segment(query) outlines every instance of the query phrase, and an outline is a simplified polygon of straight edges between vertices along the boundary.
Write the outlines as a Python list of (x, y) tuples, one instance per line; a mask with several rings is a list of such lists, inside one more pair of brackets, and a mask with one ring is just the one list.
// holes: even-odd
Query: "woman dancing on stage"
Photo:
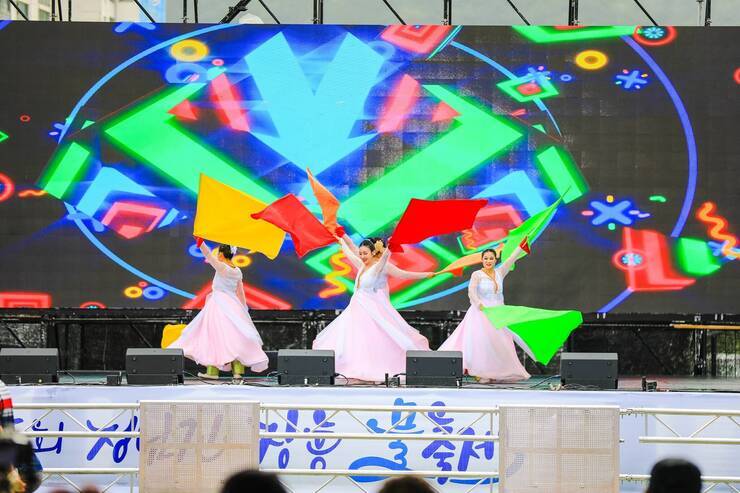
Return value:
[(499, 267), (495, 267), (500, 259), (495, 250), (489, 249), (482, 252), (482, 268), (472, 274), (468, 290), (471, 305), (462, 321), (450, 336), (440, 347), (439, 351), (461, 351), (463, 355), (463, 365), (466, 373), (480, 378), (482, 383), (519, 381), (530, 378), (517, 356), (512, 333), (507, 329), (495, 329), (481, 309), (504, 304), (503, 288), (504, 279), (524, 250), (518, 246)]
[(231, 369), (235, 378), (241, 378), (245, 365), (255, 372), (262, 372), (268, 368), (268, 358), (262, 349), (262, 341), (249, 315), (242, 281), (243, 277), (241, 270), (233, 264), (232, 260), (237, 248), (222, 244), (215, 253), (211, 251), (201, 238), (196, 238), (196, 243), (208, 262), (215, 270), (211, 293), (208, 297), (202, 310), (186, 327), (179, 338), (168, 347), (183, 348), (185, 356), (207, 367), (206, 374), (199, 373), (199, 377), (217, 379), (221, 370), (227, 371)]
[(429, 350), (428, 340), (406, 322), (391, 304), (387, 278), (391, 276), (406, 279), (421, 279), (433, 276), (434, 272), (411, 272), (402, 270), (389, 262), (390, 252), (380, 238), (366, 239), (356, 248), (349, 236), (337, 237), (345, 256), (358, 270), (355, 282), (355, 290), (346, 309), (317, 336), (313, 343), (313, 349), (330, 349), (335, 351), (336, 372), (350, 379), (376, 382), (385, 380), (385, 374), (394, 375), (403, 372), (405, 368), (405, 354), (407, 350)]

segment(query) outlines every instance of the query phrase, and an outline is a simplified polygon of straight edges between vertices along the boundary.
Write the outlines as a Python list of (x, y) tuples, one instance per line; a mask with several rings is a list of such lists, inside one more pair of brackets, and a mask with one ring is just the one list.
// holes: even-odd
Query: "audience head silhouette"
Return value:
[(701, 493), (701, 473), (697, 466), (690, 462), (682, 459), (665, 459), (658, 462), (653, 466), (649, 483), (646, 493)]
[(406, 476), (390, 480), (385, 483), (379, 493), (435, 493), (435, 490), (425, 481), (419, 478), (411, 476)]
[(220, 493), (245, 493), (249, 492), (260, 493), (287, 493), (285, 489), (280, 482), (276, 475), (265, 473), (258, 471), (245, 471), (234, 474), (226, 481)]

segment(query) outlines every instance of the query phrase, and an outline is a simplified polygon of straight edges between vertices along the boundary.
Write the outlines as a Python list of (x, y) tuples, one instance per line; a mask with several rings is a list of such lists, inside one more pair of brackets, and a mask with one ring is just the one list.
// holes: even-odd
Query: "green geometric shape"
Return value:
[[(501, 259), (505, 261), (521, 243), (526, 237), (530, 246), (534, 243), (544, 230), (550, 223), (559, 206), (563, 199), (560, 198), (547, 208), (532, 216), (515, 228), (511, 229), (504, 241), (504, 247), (501, 253)], [(527, 255), (525, 251), (520, 258)]]
[(676, 252), (679, 265), (684, 272), (690, 275), (698, 277), (712, 274), (721, 268), (721, 264), (717, 258), (713, 255), (711, 249), (704, 240), (692, 238), (679, 238), (676, 247)]
[[(559, 94), (558, 90), (549, 80), (542, 78), (539, 80), (520, 78), (515, 78), (498, 83), (496, 86), (509, 96), (519, 102), (523, 103), (555, 96)], [(532, 84), (543, 90), (539, 92), (527, 95), (520, 92), (517, 88), (526, 84)]]
[(461, 252), (464, 256), (477, 251), (482, 251), (486, 249), (493, 248), (494, 250), (497, 246), (505, 240), (503, 239), (494, 240), (490, 242), (476, 247), (471, 249), (465, 246), (462, 241), (462, 236), (458, 236), (456, 239)]
[(72, 184), (78, 181), (89, 161), (90, 151), (76, 142), (72, 142), (66, 149), (57, 153), (48, 170), (41, 179), (39, 183), (40, 187), (49, 194), (61, 200), (69, 188)]
[(574, 28), (570, 27), (558, 29), (556, 26), (512, 26), (515, 31), (532, 41), (539, 43), (546, 43), (575, 41), (595, 39), (620, 37), (633, 34), (637, 26), (606, 26), (584, 27)]
[(342, 203), (341, 214), (364, 236), (369, 236), (384, 227), (400, 216), (411, 198), (425, 199), (434, 195), (442, 188), (455, 182), (512, 145), (524, 135), (505, 118), (500, 117), (443, 87), (436, 85), (427, 85), (423, 87), (437, 98), (452, 107), (458, 114), (451, 129), (413, 155), (404, 159), (381, 177)]
[[(422, 281), (413, 285), (406, 289), (394, 294), (391, 298), (392, 304), (397, 308), (403, 308), (407, 306), (417, 297), (421, 294), (443, 283), (451, 277), (451, 274), (443, 274)], [(431, 240), (427, 240), (421, 243), (429, 252), (435, 255), (445, 263), (449, 263), (459, 258), (448, 250)]]
[(257, 181), (246, 175), (243, 169), (215, 150), (205, 145), (195, 136), (180, 128), (173, 115), (169, 114), (169, 110), (205, 87), (206, 83), (189, 83), (172, 90), (164, 91), (163, 94), (123, 115), (119, 120), (106, 128), (105, 133), (118, 145), (130, 154), (153, 167), (164, 175), (197, 195), (199, 186), (199, 178), (201, 173), (246, 193), (266, 203), (271, 203), (278, 197)]
[(9, 138), (8, 134), (7, 134), (2, 131), (0, 131), (0, 142), (2, 142), (8, 139)]
[(541, 124), (536, 124), (532, 127), (538, 130), (543, 133), (546, 133), (545, 127)]
[(85, 120), (81, 128), (83, 130), (94, 124), (95, 122), (91, 120)]
[(552, 146), (536, 155), (537, 165), (543, 175), (545, 182), (561, 196), (566, 203), (570, 203), (587, 193), (588, 186), (579, 169), (565, 151), (555, 146)]

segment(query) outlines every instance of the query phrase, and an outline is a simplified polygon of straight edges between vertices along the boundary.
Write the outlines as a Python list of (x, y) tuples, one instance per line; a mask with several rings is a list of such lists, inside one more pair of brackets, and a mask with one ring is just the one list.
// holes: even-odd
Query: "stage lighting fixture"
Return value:
[(139, 385), (163, 385), (182, 384), (184, 380), (184, 354), (182, 349), (136, 348), (128, 348), (126, 352), (126, 379), (128, 384)]
[(335, 356), (333, 350), (305, 350), (283, 349), (278, 352), (278, 384), (283, 385), (333, 385), (335, 380)]
[(460, 387), (462, 382), (463, 374), (462, 352), (456, 351), (425, 351), (413, 350), (406, 352), (406, 386), (415, 386)]

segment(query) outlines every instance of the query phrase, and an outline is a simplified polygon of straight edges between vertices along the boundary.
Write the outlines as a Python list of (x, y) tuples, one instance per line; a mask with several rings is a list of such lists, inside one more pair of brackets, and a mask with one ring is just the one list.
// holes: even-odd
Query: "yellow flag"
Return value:
[(185, 324), (167, 324), (164, 328), (162, 337), (161, 346), (162, 348), (166, 348), (179, 338), (186, 326)]
[(205, 175), (201, 174), (196, 214), (194, 224), (194, 235), (212, 241), (260, 252), (272, 260), (276, 257), (284, 240), (285, 232), (268, 222), (251, 218), (251, 214), (263, 211), (267, 204), (245, 193), (224, 184)]

